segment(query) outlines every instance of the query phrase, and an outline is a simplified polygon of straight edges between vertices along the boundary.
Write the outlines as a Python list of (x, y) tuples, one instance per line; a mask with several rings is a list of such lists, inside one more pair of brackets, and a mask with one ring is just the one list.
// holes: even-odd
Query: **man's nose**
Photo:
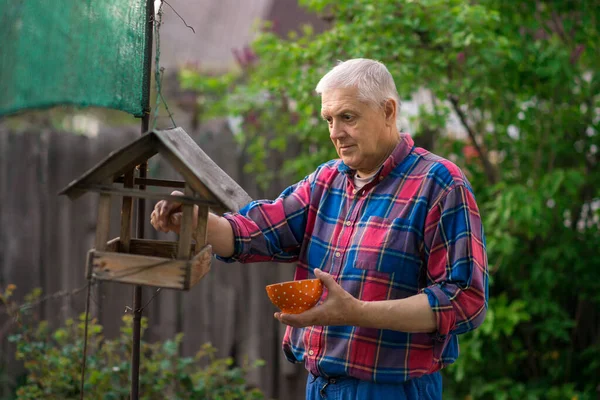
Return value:
[(333, 139), (337, 139), (342, 138), (345, 134), (345, 132), (342, 124), (334, 120), (331, 125), (330, 128), (330, 138)]

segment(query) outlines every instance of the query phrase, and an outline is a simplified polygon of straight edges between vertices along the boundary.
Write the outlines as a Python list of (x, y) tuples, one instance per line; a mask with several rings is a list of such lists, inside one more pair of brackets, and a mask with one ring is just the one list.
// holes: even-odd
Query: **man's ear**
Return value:
[(397, 105), (395, 100), (390, 98), (388, 99), (387, 99), (384, 105), (384, 111), (386, 123), (387, 126), (395, 125), (396, 123)]

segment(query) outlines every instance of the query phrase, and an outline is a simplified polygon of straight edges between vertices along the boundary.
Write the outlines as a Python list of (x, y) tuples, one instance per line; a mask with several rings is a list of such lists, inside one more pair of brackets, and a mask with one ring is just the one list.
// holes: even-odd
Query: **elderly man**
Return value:
[[(275, 201), (254, 201), (241, 210), (239, 214), (209, 215), (208, 241), (222, 260), (245, 262), (272, 261), (297, 263), (295, 279), (320, 278), (326, 288), (320, 305), (298, 315), (276, 313), (275, 318), (288, 325), (282, 349), (289, 361), (304, 364), (309, 372), (306, 399), (441, 399), (442, 384), (439, 370), (455, 361), (458, 355), (458, 335), (474, 329), (483, 322), (487, 308), (488, 276), (484, 235), (479, 212), (469, 183), (459, 168), (450, 162), (414, 145), (412, 137), (397, 130), (396, 121), (400, 103), (393, 78), (384, 65), (374, 60), (356, 59), (340, 63), (323, 77), (315, 89), (322, 97), (322, 117), (329, 127), (330, 137), (340, 157), (320, 166), (303, 180), (289, 187)], [(178, 231), (180, 216), (179, 204), (159, 202), (152, 215), (152, 225), (163, 231)]]

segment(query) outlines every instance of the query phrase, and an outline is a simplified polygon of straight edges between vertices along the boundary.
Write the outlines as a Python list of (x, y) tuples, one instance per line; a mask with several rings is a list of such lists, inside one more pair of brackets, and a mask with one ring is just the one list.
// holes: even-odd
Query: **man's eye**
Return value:
[(345, 114), (341, 117), (346, 121), (349, 121), (353, 119), (353, 116), (349, 114)]

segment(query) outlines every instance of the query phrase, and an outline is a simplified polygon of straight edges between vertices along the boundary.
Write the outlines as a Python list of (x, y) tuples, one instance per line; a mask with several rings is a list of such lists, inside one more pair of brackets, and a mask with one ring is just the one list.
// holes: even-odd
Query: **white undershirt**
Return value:
[(364, 186), (372, 181), (379, 171), (378, 169), (377, 171), (370, 175), (365, 177), (359, 177), (357, 172), (354, 175), (353, 182), (355, 187), (357, 191), (363, 188)]

